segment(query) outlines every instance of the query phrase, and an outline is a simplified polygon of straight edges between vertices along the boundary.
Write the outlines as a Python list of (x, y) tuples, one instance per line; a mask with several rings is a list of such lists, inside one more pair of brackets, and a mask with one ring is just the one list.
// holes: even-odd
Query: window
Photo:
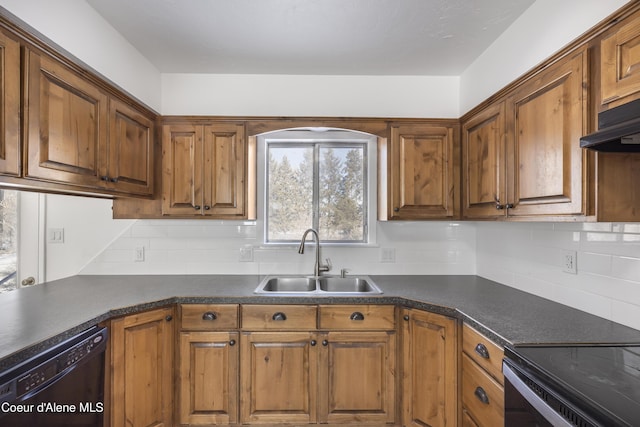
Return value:
[(13, 190), (8, 190), (0, 189), (0, 293), (12, 290), (17, 288), (17, 245), (18, 217), (17, 206), (18, 192)]
[(371, 183), (369, 175), (370, 163), (375, 154), (375, 139), (359, 133), (347, 131), (313, 132), (309, 131), (282, 131), (264, 138), (265, 156), (265, 243), (298, 242), (307, 228), (317, 229), (322, 242), (367, 244), (370, 240), (369, 232), (370, 196), (369, 191)]

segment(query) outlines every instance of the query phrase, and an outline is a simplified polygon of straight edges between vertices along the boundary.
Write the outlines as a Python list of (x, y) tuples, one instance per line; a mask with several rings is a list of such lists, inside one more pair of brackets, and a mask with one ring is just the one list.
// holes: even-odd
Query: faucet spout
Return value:
[(318, 234), (316, 230), (312, 228), (305, 231), (302, 237), (298, 250), (298, 254), (304, 254), (305, 244), (308, 233), (312, 233), (315, 239), (316, 244), (316, 248), (314, 270), (314, 276), (316, 277), (320, 276), (320, 271), (329, 271), (330, 267), (329, 265), (320, 265), (320, 242)]

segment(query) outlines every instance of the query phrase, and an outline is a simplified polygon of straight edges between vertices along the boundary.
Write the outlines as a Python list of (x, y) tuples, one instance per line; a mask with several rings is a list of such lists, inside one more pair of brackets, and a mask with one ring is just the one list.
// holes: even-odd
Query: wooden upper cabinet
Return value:
[(457, 202), (456, 191), (459, 186), (456, 178), (459, 174), (459, 151), (454, 144), (454, 128), (450, 126), (423, 124), (391, 126), (391, 140), (389, 154), (389, 170), (390, 196), (388, 203), (389, 219), (433, 219), (454, 217), (457, 213)]
[(20, 151), (20, 43), (0, 30), (0, 82), (0, 119), (2, 123), (0, 134), (0, 175), (19, 176), (21, 172)]
[(154, 146), (153, 142), (154, 126), (153, 121), (130, 106), (112, 98), (109, 103), (110, 109), (110, 128), (108, 150), (108, 163), (101, 177), (109, 187), (131, 194), (149, 195), (153, 194), (153, 160)]
[(28, 50), (27, 55), (28, 80), (26, 102), (27, 118), (26, 147), (28, 155), (24, 177), (78, 187), (94, 191), (132, 195), (150, 196), (153, 192), (153, 147), (154, 125), (153, 118), (131, 106), (112, 97), (91, 82), (48, 55)]
[(505, 105), (503, 101), (488, 107), (462, 124), (462, 214), (463, 218), (494, 217), (505, 216), (506, 192), (505, 131)]
[(600, 43), (600, 55), (601, 79), (600, 83), (601, 97), (601, 103), (605, 104), (632, 95), (635, 100), (640, 90), (640, 14), (635, 13), (611, 34), (604, 37)]
[(583, 158), (585, 154), (579, 144), (580, 137), (587, 131), (587, 51), (583, 49), (526, 82), (507, 98), (507, 202), (513, 206), (508, 209), (508, 216), (555, 215), (577, 215), (585, 213)]
[(78, 186), (98, 188), (102, 186), (99, 172), (101, 157), (105, 153), (107, 136), (108, 96), (103, 92), (68, 68), (46, 55), (28, 51), (28, 91), (27, 98), (28, 120), (27, 144), (28, 155), (25, 177), (52, 181), (56, 181)]
[(188, 124), (165, 126), (163, 130), (163, 201), (162, 210), (164, 215), (192, 216), (196, 215), (226, 218), (246, 218), (246, 195), (247, 145), (244, 135), (244, 124), (222, 123), (205, 126)]

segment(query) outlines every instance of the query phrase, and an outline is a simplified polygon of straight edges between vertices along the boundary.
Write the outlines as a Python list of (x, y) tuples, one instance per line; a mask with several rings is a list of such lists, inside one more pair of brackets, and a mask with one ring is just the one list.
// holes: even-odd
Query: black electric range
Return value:
[(613, 346), (609, 345), (578, 345), (574, 346), (530, 346), (506, 348), (503, 369), (505, 376), (505, 426), (576, 426), (580, 427), (601, 426), (640, 426), (640, 345)]

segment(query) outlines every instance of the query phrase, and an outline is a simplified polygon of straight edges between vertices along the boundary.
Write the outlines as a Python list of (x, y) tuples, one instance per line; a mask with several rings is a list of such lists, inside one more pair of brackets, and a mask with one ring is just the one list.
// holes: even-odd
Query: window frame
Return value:
[(328, 147), (345, 148), (351, 146), (363, 149), (363, 240), (325, 240), (320, 232), (320, 238), (323, 245), (348, 246), (376, 246), (376, 229), (375, 224), (377, 212), (377, 136), (362, 132), (347, 129), (305, 128), (297, 128), (266, 133), (258, 136), (258, 176), (263, 177), (258, 183), (258, 204), (259, 208), (258, 217), (259, 235), (262, 235), (262, 243), (267, 246), (299, 245), (299, 239), (291, 240), (268, 240), (268, 202), (267, 197), (269, 189), (268, 184), (268, 150), (269, 146), (281, 147), (289, 145), (297, 147), (314, 144), (314, 155), (313, 228), (319, 227), (319, 165), (321, 160), (319, 154), (320, 149)]

